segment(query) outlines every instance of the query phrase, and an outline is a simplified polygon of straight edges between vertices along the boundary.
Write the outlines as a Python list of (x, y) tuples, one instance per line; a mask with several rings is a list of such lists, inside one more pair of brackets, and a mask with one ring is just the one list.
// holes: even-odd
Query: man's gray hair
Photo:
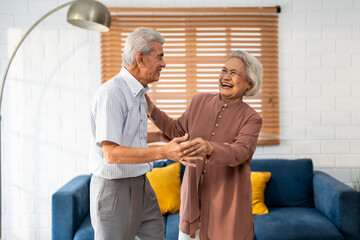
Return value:
[(149, 28), (141, 27), (142, 28), (137, 28), (131, 33), (128, 36), (125, 43), (123, 55), (122, 56), (123, 66), (130, 66), (134, 64), (136, 55), (137, 52), (141, 52), (145, 54), (148, 54), (154, 51), (153, 45), (150, 43), (153, 41), (158, 42), (162, 44), (164, 44), (164, 38), (158, 32), (154, 30)]
[(259, 92), (261, 87), (262, 81), (263, 70), (262, 65), (258, 59), (252, 55), (244, 51), (238, 50), (233, 52), (232, 52), (227, 60), (236, 57), (240, 59), (244, 62), (246, 69), (247, 79), (250, 83), (251, 84), (251, 88), (245, 92), (244, 96), (253, 96)]

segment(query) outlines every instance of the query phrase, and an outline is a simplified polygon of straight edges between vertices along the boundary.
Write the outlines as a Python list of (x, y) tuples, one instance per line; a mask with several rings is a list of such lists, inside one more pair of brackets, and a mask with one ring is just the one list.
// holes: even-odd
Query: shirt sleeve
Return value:
[(116, 94), (113, 90), (109, 89), (105, 89), (99, 93), (96, 99), (94, 110), (96, 129), (96, 143), (100, 148), (102, 141), (110, 141), (115, 143), (122, 146), (122, 138), (124, 130), (124, 123), (126, 119), (125, 99), (122, 95)]
[(257, 114), (252, 114), (249, 118), (247, 122), (240, 128), (238, 133), (233, 143), (227, 143), (211, 142), (213, 149), (213, 153), (209, 159), (209, 164), (234, 167), (242, 164), (248, 160), (252, 157), (255, 151), (259, 134), (262, 124), (262, 120), (261, 116)]

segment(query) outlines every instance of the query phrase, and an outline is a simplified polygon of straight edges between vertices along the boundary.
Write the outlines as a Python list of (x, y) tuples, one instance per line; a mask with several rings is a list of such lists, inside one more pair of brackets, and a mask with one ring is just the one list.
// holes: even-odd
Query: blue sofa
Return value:
[[(346, 239), (351, 240), (360, 239), (360, 193), (326, 174), (319, 171), (314, 171), (311, 159), (286, 160), (282, 159), (254, 159), (251, 164), (252, 171), (270, 171), (272, 175), (266, 187), (265, 194), (265, 202), (269, 210), (268, 214), (254, 216), (255, 230), (255, 240), (324, 240)], [(89, 211), (89, 191), (90, 175), (85, 175), (74, 178), (52, 195), (52, 240), (93, 240), (93, 230), (90, 222)], [(179, 214), (174, 214), (164, 215), (166, 240), (177, 239), (178, 234)], [(154, 167), (162, 167), (173, 162), (168, 160), (154, 163)], [(181, 178), (185, 169), (182, 165)]]
[[(76, 177), (69, 182), (52, 195), (52, 240), (94, 240), (94, 231), (91, 225), (89, 210), (89, 190), (91, 175), (82, 175)], [(167, 214), (163, 215), (165, 226), (165, 234), (166, 240), (173, 240), (177, 239), (179, 228), (178, 229), (179, 221), (179, 213), (174, 214)], [(175, 162), (171, 160), (159, 161), (154, 162), (154, 168), (166, 166)], [(185, 168), (182, 164), (181, 167), (180, 177), (182, 181)]]
[(255, 230), (255, 240), (289, 240), (293, 239), (302, 240), (331, 240), (344, 239), (351, 240), (360, 239), (360, 193), (330, 176), (320, 171), (313, 171), (313, 165), (311, 159), (286, 160), (280, 159), (264, 159), (262, 160), (252, 160), (251, 167), (251, 171), (267, 171), (271, 172), (271, 177), (266, 186), (265, 195), (265, 203), (269, 210), (268, 214), (254, 216)]

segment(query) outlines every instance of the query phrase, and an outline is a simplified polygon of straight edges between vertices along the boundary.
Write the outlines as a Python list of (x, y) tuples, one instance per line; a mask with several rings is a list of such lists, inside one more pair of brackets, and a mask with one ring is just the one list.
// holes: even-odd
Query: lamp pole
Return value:
[(0, 240), (2, 235), (2, 195), (2, 180), (1, 182), (2, 174), (2, 162), (1, 164), (2, 159), (1, 154), (2, 154), (1, 147), (1, 123), (2, 121), (1, 110), (3, 95), (4, 88), (7, 75), (12, 62), (19, 48), (25, 39), (34, 28), (41, 22), (50, 15), (59, 10), (67, 6), (72, 5), (68, 11), (68, 16), (67, 18), (68, 22), (76, 26), (90, 30), (101, 31), (108, 31), (110, 27), (111, 21), (111, 16), (109, 10), (101, 3), (94, 0), (74, 0), (59, 6), (45, 14), (36, 21), (26, 32), (18, 43), (11, 56), (9, 60), (2, 79), (0, 94)]
[[(1, 110), (2, 102), (4, 87), (8, 71), (17, 51), (25, 39), (34, 28), (47, 17), (53, 13), (67, 6), (72, 4), (76, 0), (69, 2), (62, 5), (50, 11), (37, 20), (27, 31), (18, 43), (11, 56), (6, 68), (5, 72), (3, 76), (2, 81), (0, 96), (0, 114), (1, 114)], [(0, 122), (1, 120), (1, 115), (0, 116)]]

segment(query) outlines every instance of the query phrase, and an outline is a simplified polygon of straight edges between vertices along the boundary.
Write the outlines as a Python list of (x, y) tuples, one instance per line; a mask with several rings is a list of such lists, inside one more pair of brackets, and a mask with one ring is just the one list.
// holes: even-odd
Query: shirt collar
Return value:
[(135, 97), (140, 93), (144, 92), (145, 93), (150, 90), (149, 89), (148, 86), (144, 87), (142, 85), (125, 67), (122, 67), (122, 68), (119, 74), (122, 77), (129, 87), (134, 97)]

